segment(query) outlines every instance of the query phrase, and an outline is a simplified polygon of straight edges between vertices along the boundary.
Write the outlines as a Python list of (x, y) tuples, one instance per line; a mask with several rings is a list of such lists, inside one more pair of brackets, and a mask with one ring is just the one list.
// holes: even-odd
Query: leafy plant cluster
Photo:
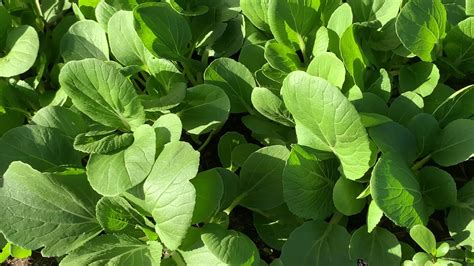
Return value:
[[(474, 262), (474, 189), (472, 161), (474, 145), (474, 0), (168, 0), (158, 1), (136, 0), (2, 0), (0, 7), (0, 172), (0, 246), (4, 246), (0, 262), (11, 256), (23, 259), (39, 248), (43, 257), (56, 257), (60, 265), (318, 265), (466, 265)], [(253, 225), (234, 218), (246, 209), (252, 212)]]

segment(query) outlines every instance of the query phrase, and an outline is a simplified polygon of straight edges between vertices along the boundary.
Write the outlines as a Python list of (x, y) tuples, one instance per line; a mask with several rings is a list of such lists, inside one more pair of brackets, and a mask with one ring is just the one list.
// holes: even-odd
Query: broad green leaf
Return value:
[(129, 133), (117, 134), (113, 132), (100, 132), (90, 131), (85, 133), (77, 135), (74, 140), (74, 148), (85, 153), (109, 154), (126, 148), (130, 146), (134, 142), (133, 134)]
[(283, 203), (282, 174), (286, 160), (289, 155), (288, 149), (283, 146), (276, 145), (265, 147), (251, 154), (242, 166), (240, 173), (240, 192), (238, 197), (234, 200), (234, 204), (239, 204), (249, 208), (261, 210), (267, 210), (278, 206)]
[(444, 126), (454, 120), (462, 118), (468, 118), (474, 115), (474, 85), (471, 85), (459, 90), (452, 94), (445, 100), (434, 110), (433, 114), (435, 118), (439, 121), (441, 126)]
[(226, 168), (233, 170), (233, 168), (231, 158), (231, 153), (234, 148), (240, 144), (245, 143), (247, 142), (244, 136), (239, 133), (231, 131), (230, 131), (221, 136), (218, 143), (218, 154), (221, 165)]
[(283, 72), (288, 73), (302, 68), (301, 63), (299, 57), (293, 49), (289, 47), (274, 40), (271, 40), (266, 43), (265, 48), (264, 55), (270, 66)]
[(354, 24), (347, 28), (345, 32), (342, 34), (339, 47), (342, 58), (347, 70), (352, 77), (356, 85), (361, 88), (365, 88), (365, 75), (369, 62), (361, 46), (360, 41), (361, 26)]
[(315, 32), (314, 29), (321, 25), (320, 16), (321, 16), (320, 9), (321, 5), (320, 0), (288, 0), (284, 1), (278, 0), (269, 0), (268, 8), (268, 23), (275, 38), (278, 42), (291, 48), (295, 51), (301, 50), (302, 53), (305, 57), (310, 54), (312, 50), (311, 41), (314, 37)]
[(39, 125), (45, 127), (55, 128), (59, 130), (66, 135), (71, 138), (75, 138), (79, 134), (84, 133), (87, 129), (86, 123), (80, 114), (67, 108), (59, 106), (48, 106), (41, 109), (33, 116), (32, 121), (34, 124)]
[(255, 152), (261, 148), (261, 147), (255, 144), (251, 143), (244, 143), (235, 147), (232, 151), (231, 156), (232, 164), (237, 167), (241, 167), (251, 154)]
[(434, 111), (445, 101), (455, 92), (452, 88), (444, 84), (440, 83), (439, 83), (437, 87), (435, 89), (432, 94), (424, 98), (424, 112), (434, 114)]
[(427, 204), (436, 209), (444, 209), (452, 206), (456, 204), (457, 199), (457, 195), (456, 184), (452, 176), (447, 172), (436, 167), (429, 166), (421, 169), (417, 174), (418, 178), (420, 182), (422, 194), (424, 199)]
[(469, 16), (474, 16), (474, 1), (470, 0), (466, 0), (466, 14)]
[(409, 164), (413, 163), (416, 159), (418, 154), (416, 146), (417, 144), (415, 136), (409, 130), (398, 123), (394, 122), (388, 122), (369, 129), (369, 135), (371, 139), (375, 143), (382, 154), (394, 156), (400, 156), (405, 162)]
[(408, 125), (412, 118), (422, 112), (424, 106), (424, 102), (422, 97), (415, 93), (410, 91), (403, 93), (392, 102), (389, 108), (389, 117), (393, 119), (394, 121), (399, 123), (403, 125)]
[[(186, 79), (173, 62), (166, 59), (153, 57), (148, 55), (146, 63), (149, 73), (153, 76), (147, 82), (147, 90), (151, 93), (155, 93), (159, 94), (163, 97), (170, 95), (172, 95), (173, 92), (180, 83), (187, 83)], [(148, 88), (151, 86), (153, 87), (152, 89)]]
[(123, 265), (132, 265), (155, 266), (160, 265), (162, 247), (159, 242), (153, 241), (146, 243), (125, 235), (101, 235), (66, 256), (60, 263), (61, 266), (88, 265), (102, 265), (106, 264)]
[(381, 0), (347, 0), (353, 10), (355, 22), (360, 22), (369, 26), (381, 27), (396, 17), (402, 4), (402, 0), (393, 0), (389, 1)]
[[(240, 51), (238, 61), (241, 63), (253, 73), (254, 73), (260, 69), (261, 69), (264, 64), (267, 63), (265, 58), (264, 55), (264, 47), (260, 45), (256, 44), (248, 43), (247, 39)], [(250, 1), (253, 2), (253, 0)]]
[(257, 266), (260, 262), (260, 257), (256, 246), (247, 236), (242, 233), (232, 230), (227, 230), (216, 224), (208, 224), (203, 229), (197, 241), (190, 246), (181, 247), (179, 252), (187, 265), (195, 266), (202, 265), (236, 265)]
[(302, 218), (311, 219), (324, 219), (331, 215), (334, 211), (334, 207), (332, 195), (334, 185), (340, 175), (337, 169), (338, 163), (335, 159), (323, 160), (319, 159), (318, 156), (309, 149), (298, 145), (293, 145), (283, 173), (283, 193), (285, 201), (290, 211)]
[(344, 64), (335, 54), (328, 52), (323, 52), (325, 53), (320, 53), (313, 58), (307, 69), (307, 73), (313, 76), (320, 77), (326, 80), (338, 88), (342, 88), (345, 80), (346, 68), (345, 70)]
[(151, 56), (139, 37), (135, 30), (133, 14), (131, 11), (119, 11), (111, 17), (108, 23), (108, 36), (110, 44), (110, 49), (115, 58), (121, 63), (126, 66), (136, 65), (141, 66), (145, 64), (147, 56)]
[(371, 194), (378, 207), (384, 212), (385, 216), (392, 220), (397, 225), (410, 228), (417, 224), (426, 224), (430, 213), (422, 197), (421, 187), (415, 175), (402, 159), (395, 156), (383, 155), (379, 160), (373, 170), (370, 182)]
[(441, 131), (439, 127), (439, 123), (431, 114), (421, 113), (412, 118), (408, 125), (409, 130), (412, 132), (416, 139), (416, 143), (418, 148), (417, 156), (420, 157), (425, 156), (433, 150), (438, 140), (439, 135)]
[(100, 0), (78, 0), (78, 6), (83, 14), (89, 19), (93, 19), (95, 16), (94, 11), (98, 4), (99, 4)]
[(397, 18), (396, 25), (396, 30), (400, 40), (407, 49), (422, 59), (423, 61), (430, 62), (434, 61), (437, 57), (441, 40), (445, 36), (446, 22), (446, 11), (441, 1), (442, 0), (412, 0), (403, 6)]
[[(6, 7), (2, 6), (1, 8), (0, 6), (0, 50), (3, 50), (7, 37), (8, 32), (11, 28), (12, 17), (11, 16), (8, 11)], [(2, 247), (5, 245), (0, 245)]]
[(165, 2), (169, 3), (173, 9), (177, 11), (180, 14), (184, 16), (197, 16), (205, 14), (209, 11), (209, 7), (206, 5), (202, 5), (201, 6), (199, 2), (196, 3), (195, 1), (191, 2), (182, 1), (178, 0), (165, 0)]
[(329, 33), (327, 28), (323, 26), (322, 26), (317, 30), (316, 34), (312, 53), (313, 56), (316, 56), (321, 53), (327, 52), (329, 45), (330, 40), (329, 37)]
[(11, 163), (15, 161), (21, 161), (30, 165), (34, 168), (40, 171), (46, 171), (61, 166), (81, 167), (81, 156), (73, 149), (71, 140), (62, 134), (59, 130), (35, 125), (25, 125), (12, 129), (4, 134), (0, 140), (0, 174), (3, 174)]
[(188, 46), (192, 37), (190, 28), (186, 19), (175, 11), (168, 3), (144, 3), (134, 9), (135, 25), (136, 30), (146, 48), (155, 55), (159, 57), (181, 61), (188, 51), (189, 47)]
[(332, 14), (328, 22), (327, 28), (330, 30), (334, 31), (340, 37), (341, 37), (348, 27), (352, 24), (353, 20), (353, 16), (352, 12), (351, 7), (349, 4), (345, 3), (341, 5), (332, 13)]
[(218, 37), (211, 46), (210, 53), (217, 57), (230, 57), (239, 51), (243, 44), (245, 37), (245, 28), (243, 16), (237, 14), (236, 17), (228, 21), (224, 25), (226, 26), (224, 31), (221, 36)]
[(151, 170), (154, 162), (156, 149), (155, 146), (156, 141), (154, 131), (152, 127), (147, 125), (143, 125), (134, 132), (133, 136), (134, 140), (131, 146), (125, 149), (112, 154), (91, 154), (87, 167), (88, 180), (96, 191), (105, 196), (116, 196), (125, 191), (139, 184), (147, 177)]
[(156, 139), (156, 147), (157, 151), (156, 156), (160, 153), (166, 143), (171, 142), (175, 142), (180, 140), (182, 132), (182, 123), (180, 119), (177, 115), (171, 113), (161, 116), (154, 122), (153, 127), (155, 131)]
[(23, 25), (10, 30), (7, 34), (4, 45), (0, 46), (0, 52), (2, 55), (0, 58), (0, 77), (12, 77), (23, 73), (30, 69), (35, 62), (39, 48), (39, 40), (38, 35), (34, 28), (30, 26)]
[(109, 50), (106, 33), (97, 22), (90, 20), (84, 20), (77, 22), (71, 26), (66, 34), (62, 37), (60, 45), (60, 53), (65, 62), (90, 58), (94, 58), (105, 61), (109, 60)]
[(474, 17), (469, 17), (461, 22), (449, 31), (445, 38), (443, 43), (444, 47), (444, 51), (448, 59), (459, 69), (464, 73), (470, 74), (474, 72), (474, 64), (471, 59), (474, 55), (473, 47), (474, 37)]
[(308, 221), (291, 233), (287, 241), (283, 246), (282, 250), (282, 254), (280, 258), (284, 265), (320, 266), (327, 265), (352, 265), (349, 258), (349, 247), (350, 237), (345, 228), (336, 224), (329, 224), (319, 220), (314, 221)]
[(98, 222), (107, 233), (111, 234), (115, 233), (119, 234), (122, 233), (131, 235), (142, 236), (138, 233), (142, 232), (136, 227), (139, 226), (144, 227), (148, 225), (145, 222), (146, 218), (143, 217), (137, 210), (132, 207), (128, 201), (121, 197), (103, 197), (98, 202), (96, 206), (96, 214)]
[(95, 218), (95, 206), (100, 196), (95, 193), (89, 185), (83, 172), (78, 170), (69, 172), (44, 174), (21, 162), (13, 162), (4, 175), (2, 188), (0, 188), (0, 198), (5, 208), (0, 209), (0, 229), (8, 240), (25, 248), (35, 250), (43, 247), (42, 256), (61, 256), (79, 247), (100, 233), (101, 229)]
[(207, 133), (222, 125), (227, 119), (231, 108), (229, 99), (224, 91), (219, 87), (208, 84), (201, 84), (188, 89), (184, 100), (174, 111), (180, 118), (184, 128), (188, 133), (197, 135)]
[(453, 121), (441, 130), (441, 134), (438, 140), (436, 148), (432, 153), (432, 156), (435, 162), (443, 166), (449, 166), (458, 164), (469, 159), (474, 156), (474, 135), (471, 133), (474, 132), (474, 120), (466, 119), (459, 119)]
[(381, 98), (386, 102), (388, 102), (391, 97), (391, 93), (392, 89), (391, 81), (388, 72), (384, 69), (380, 69), (379, 72), (379, 77), (375, 81), (367, 90), (367, 92), (373, 93)]
[(219, 167), (215, 168), (213, 168), (213, 171), (217, 171), (216, 172), (220, 177), (222, 181), (224, 190), (221, 200), (220, 205), (220, 210), (224, 210), (229, 207), (236, 197), (238, 196), (239, 192), (239, 176), (227, 169)]
[(10, 255), (15, 258), (18, 259), (25, 259), (31, 256), (32, 255), (32, 251), (28, 249), (23, 248), (12, 244), (10, 248)]
[(366, 202), (365, 198), (360, 199), (356, 198), (364, 191), (364, 185), (348, 179), (342, 177), (337, 180), (334, 186), (332, 196), (335, 208), (341, 213), (347, 216), (354, 215), (362, 211), (365, 206)]
[(350, 242), (350, 248), (349, 250), (351, 259), (355, 260), (358, 259), (362, 259), (367, 263), (374, 265), (399, 265), (401, 261), (401, 257), (402, 253), (401, 246), (396, 237), (389, 231), (383, 228), (378, 227), (369, 234), (367, 230), (367, 226), (362, 226), (353, 233)]
[(401, 68), (399, 76), (400, 92), (412, 91), (417, 93), (424, 97), (430, 95), (436, 87), (440, 78), (440, 74), (438, 69), (435, 64), (427, 62), (419, 62), (412, 65), (408, 65)]
[(209, 65), (205, 71), (204, 76), (205, 83), (217, 86), (224, 90), (229, 98), (231, 105), (231, 113), (240, 113), (253, 110), (251, 108), (251, 93), (256, 84), (252, 74), (250, 72), (245, 66), (229, 58), (220, 58), (215, 60)]
[(458, 202), (455, 206), (451, 208), (449, 214), (447, 218), (447, 224), (451, 235), (456, 242), (459, 246), (474, 247), (474, 194), (474, 181), (471, 181), (464, 185), (458, 192)]
[(422, 225), (416, 225), (410, 229), (410, 235), (413, 240), (426, 252), (434, 256), (436, 255), (436, 241), (435, 237), (431, 231), (429, 229)]
[(286, 108), (282, 100), (279, 96), (274, 94), (271, 90), (261, 87), (257, 87), (253, 89), (251, 97), (252, 103), (255, 109), (261, 114), (271, 120), (290, 127), (294, 126), (294, 122), (290, 114)]
[(0, 252), (0, 263), (6, 262), (10, 255), (11, 244), (7, 242), (6, 243), (5, 245), (2, 245), (2, 248)]
[(268, 24), (268, 7), (270, 0), (240, 0), (240, 6), (242, 10), (244, 15), (251, 21), (254, 26), (263, 31), (270, 32), (270, 28)]
[(193, 215), (192, 223), (195, 224), (203, 222), (207, 222), (213, 215), (219, 211), (220, 205), (221, 200), (224, 192), (224, 185), (220, 175), (218, 171), (212, 169), (198, 173), (196, 177), (193, 179), (191, 181), (196, 191), (196, 201), (194, 210)]
[(303, 220), (298, 218), (291, 213), (285, 205), (282, 205), (274, 209), (269, 210), (264, 216), (260, 214), (253, 212), (253, 223), (256, 229), (259, 236), (266, 244), (275, 249), (280, 250), (292, 231), (296, 228), (301, 225)]
[(189, 180), (195, 177), (197, 173), (199, 165), (199, 153), (192, 148), (190, 144), (183, 142), (172, 142), (165, 145), (163, 150), (159, 155), (149, 175), (144, 184), (145, 199), (146, 207), (150, 210), (156, 222), (155, 229), (164, 245), (171, 250), (177, 249), (183, 240), (191, 224), (196, 198), (196, 193), (195, 189)]
[(369, 205), (367, 216), (367, 229), (368, 233), (371, 233), (376, 227), (382, 218), (383, 216), (383, 212), (377, 205), (374, 200), (372, 200)]
[(143, 107), (136, 93), (132, 83), (119, 72), (115, 65), (95, 59), (87, 59), (79, 61), (73, 61), (66, 64), (62, 69), (59, 78), (62, 88), (72, 100), (75, 107), (92, 119), (106, 126), (127, 131), (136, 129), (145, 122), (145, 115)]
[[(296, 123), (299, 144), (301, 138), (309, 138), (316, 139), (319, 143), (311, 148), (322, 150), (331, 151), (341, 160), (342, 172), (346, 178), (354, 180), (362, 177), (369, 167), (370, 156), (369, 141), (365, 129), (360, 121), (360, 117), (354, 107), (340, 91), (339, 89), (329, 83), (325, 80), (318, 77), (313, 77), (303, 72), (293, 72), (285, 79), (282, 90), (283, 99), (288, 109), (293, 116)], [(298, 124), (305, 128), (304, 132), (298, 132)], [(324, 116), (320, 115), (324, 112)]]

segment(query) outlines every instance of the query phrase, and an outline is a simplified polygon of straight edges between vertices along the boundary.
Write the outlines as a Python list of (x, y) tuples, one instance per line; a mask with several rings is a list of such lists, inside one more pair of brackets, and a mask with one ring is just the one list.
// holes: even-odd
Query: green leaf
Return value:
[(278, 206), (283, 203), (282, 174), (286, 160), (290, 154), (286, 147), (278, 145), (265, 147), (251, 154), (242, 166), (240, 173), (240, 192), (238, 197), (234, 200), (234, 204), (239, 204), (251, 209), (267, 210)]
[(422, 197), (421, 187), (415, 175), (402, 159), (395, 156), (383, 155), (379, 160), (373, 169), (372, 176), (370, 181), (371, 193), (373, 199), (386, 216), (398, 225), (410, 228), (417, 224), (426, 224), (430, 213)]
[(321, 53), (327, 52), (329, 45), (330, 40), (329, 33), (328, 29), (326, 27), (322, 26), (317, 30), (316, 34), (312, 53), (314, 57)]
[(417, 93), (424, 97), (425, 97), (431, 94), (437, 86), (440, 76), (439, 70), (435, 64), (427, 62), (419, 62), (412, 65), (408, 65), (401, 68), (399, 76), (400, 92), (412, 91)]
[(447, 224), (451, 235), (458, 245), (463, 246), (470, 247), (474, 247), (474, 181), (471, 180), (461, 188), (458, 192), (458, 203), (453, 207), (451, 209), (447, 218)]
[(337, 180), (334, 186), (332, 196), (335, 208), (344, 215), (349, 216), (354, 215), (362, 211), (365, 206), (366, 202), (365, 198), (360, 199), (356, 198), (364, 191), (364, 186), (361, 184), (342, 177)]
[(426, 252), (434, 256), (436, 255), (436, 241), (435, 237), (431, 231), (429, 229), (422, 225), (416, 225), (410, 229), (410, 235), (413, 240)]
[(117, 265), (132, 265), (155, 266), (160, 265), (162, 247), (159, 242), (153, 241), (146, 243), (125, 235), (101, 235), (78, 249), (67, 255), (60, 263), (61, 266), (86, 265), (97, 265), (104, 264), (105, 262)]
[(11, 245), (10, 250), (10, 255), (15, 258), (18, 259), (24, 259), (29, 257), (32, 255), (32, 251), (28, 249), (25, 249), (21, 247), (15, 245)]
[(379, 76), (375, 82), (367, 89), (367, 93), (368, 92), (372, 93), (378, 96), (386, 102), (388, 102), (391, 97), (391, 93), (392, 89), (391, 81), (388, 72), (384, 69), (383, 68), (379, 70)]
[(270, 28), (268, 24), (268, 13), (267, 15), (268, 10), (269, 0), (240, 0), (240, 6), (245, 16), (251, 21), (254, 26), (263, 31), (270, 32)]
[(193, 215), (192, 223), (197, 224), (203, 222), (207, 222), (213, 215), (219, 211), (221, 201), (224, 191), (224, 185), (219, 172), (213, 169), (201, 172), (193, 179), (191, 181), (196, 191), (196, 201), (194, 210)]
[(238, 61), (244, 65), (253, 73), (257, 71), (262, 68), (262, 67), (266, 62), (266, 60), (264, 56), (264, 49), (265, 48), (260, 45), (256, 44), (248, 43), (248, 39), (240, 51), (239, 55), (239, 59)]
[(128, 147), (132, 144), (134, 140), (132, 133), (124, 133), (119, 135), (113, 132), (101, 132), (92, 131), (77, 135), (74, 141), (74, 148), (85, 153), (109, 154)]
[(232, 164), (237, 167), (241, 167), (251, 154), (255, 152), (262, 147), (252, 143), (244, 143), (235, 147), (232, 151), (231, 156)]
[(125, 191), (139, 184), (147, 177), (151, 170), (154, 162), (156, 149), (155, 146), (156, 141), (154, 131), (152, 127), (147, 125), (143, 125), (134, 132), (133, 136), (134, 140), (132, 145), (125, 149), (112, 154), (91, 154), (90, 158), (87, 165), (87, 169), (88, 179), (92, 187), (101, 194), (107, 196), (116, 196)]
[(160, 117), (154, 122), (153, 127), (155, 131), (156, 139), (156, 148), (157, 150), (156, 155), (158, 155), (162, 150), (165, 144), (169, 142), (175, 142), (180, 140), (182, 132), (182, 123), (180, 119), (177, 115), (170, 113), (172, 114), (166, 114)]
[(401, 246), (396, 237), (389, 231), (383, 228), (375, 228), (375, 230), (368, 234), (367, 226), (362, 226), (353, 233), (350, 242), (350, 256), (353, 260), (362, 259), (367, 263), (374, 265), (381, 265), (385, 264), (390, 265), (399, 265), (401, 261), (402, 250)]
[(452, 88), (444, 84), (440, 83), (439, 83), (435, 89), (432, 94), (424, 98), (424, 112), (434, 114), (434, 111), (447, 99), (455, 92)]
[(204, 227), (199, 240), (194, 243), (190, 248), (182, 248), (179, 252), (187, 265), (236, 265), (257, 266), (260, 262), (259, 254), (256, 246), (247, 236), (239, 232), (232, 230), (227, 230), (216, 224), (209, 224)]
[(470, 17), (462, 21), (449, 31), (445, 38), (443, 43), (444, 47), (444, 51), (448, 59), (459, 69), (464, 73), (474, 73), (474, 66), (473, 62), (468, 58), (472, 58), (474, 55), (473, 47), (474, 37), (474, 33), (473, 29), (474, 25), (474, 17)]
[(352, 23), (353, 21), (353, 17), (352, 10), (350, 5), (346, 3), (340, 5), (332, 14), (328, 22), (327, 28), (330, 30), (334, 31), (339, 37), (340, 38), (346, 30)]
[(136, 227), (139, 226), (146, 227), (145, 218), (135, 209), (128, 202), (128, 201), (121, 197), (103, 197), (98, 202), (96, 206), (96, 214), (98, 222), (106, 232), (110, 234), (115, 233), (121, 233), (140, 236), (140, 234), (135, 234), (142, 232)]
[(0, 46), (0, 52), (7, 55), (0, 57), (0, 77), (12, 77), (23, 73), (30, 69), (35, 62), (39, 48), (39, 40), (38, 35), (34, 28), (30, 26), (23, 25), (10, 30), (7, 34), (5, 41), (5, 45)]
[(257, 87), (253, 89), (251, 97), (252, 103), (256, 110), (261, 114), (271, 120), (286, 126), (293, 127), (294, 123), (293, 119), (288, 111), (285, 106), (282, 99), (277, 95), (276, 95), (270, 90), (266, 88), (261, 87)]
[(336, 224), (329, 224), (319, 220), (314, 221), (309, 221), (305, 223), (292, 232), (286, 243), (283, 245), (282, 254), (280, 258), (284, 265), (320, 266), (325, 265), (351, 265), (348, 248), (349, 248), (350, 237), (345, 228)]
[[(318, 142), (318, 145), (313, 145), (310, 147), (321, 150), (332, 151), (338, 158), (341, 162), (343, 174), (348, 178), (354, 180), (362, 177), (369, 167), (370, 156), (369, 141), (365, 129), (360, 121), (360, 117), (354, 107), (342, 93), (337, 88), (330, 84), (325, 80), (317, 77), (313, 77), (303, 72), (293, 72), (285, 79), (282, 90), (283, 99), (288, 109), (292, 114), (296, 122), (298, 141), (301, 144), (300, 138), (311, 138)], [(304, 131), (298, 131), (298, 125), (301, 125)], [(320, 116), (323, 111), (325, 113), (324, 117)]]
[(438, 122), (431, 114), (421, 113), (412, 118), (413, 119), (409, 122), (408, 127), (415, 137), (418, 149), (418, 157), (425, 156), (433, 150), (438, 140), (441, 130), (440, 130)]
[(272, 248), (280, 250), (288, 238), (291, 232), (296, 228), (302, 224), (302, 220), (293, 215), (284, 204), (274, 209), (269, 210), (264, 216), (260, 214), (254, 212), (253, 217), (254, 225), (256, 229), (258, 234), (263, 241)]
[(293, 145), (283, 173), (283, 192), (285, 201), (290, 211), (302, 218), (311, 219), (324, 219), (331, 215), (334, 211), (334, 207), (332, 195), (334, 185), (340, 175), (337, 169), (338, 163), (336, 159), (323, 160), (319, 159), (316, 153), (311, 152), (311, 150), (298, 145)]
[(383, 212), (377, 205), (374, 200), (372, 200), (369, 205), (367, 216), (367, 229), (368, 233), (371, 233), (376, 227), (378, 223), (379, 223), (383, 216)]
[(422, 59), (423, 61), (430, 62), (434, 61), (437, 57), (439, 49), (440, 41), (445, 36), (446, 22), (447, 20), (445, 8), (440, 0), (411, 0), (401, 9), (396, 22), (396, 30), (400, 40), (407, 49)]
[(320, 53), (313, 58), (307, 69), (307, 73), (313, 76), (320, 77), (326, 80), (338, 88), (342, 88), (345, 80), (346, 68), (345, 70), (344, 64), (335, 54), (328, 52)]
[(441, 134), (437, 143), (438, 145), (432, 153), (432, 156), (435, 162), (443, 166), (448, 166), (455, 165), (464, 161), (465, 161), (474, 156), (474, 135), (472, 133), (474, 129), (474, 120), (466, 119), (460, 119), (450, 122), (445, 128), (441, 130)]
[(229, 99), (224, 91), (220, 88), (216, 86), (208, 84), (201, 84), (188, 89), (184, 101), (177, 108), (173, 110), (180, 118), (184, 128), (188, 133), (198, 135), (207, 133), (219, 127), (227, 120), (231, 106)]
[(421, 169), (417, 174), (418, 178), (420, 182), (423, 197), (427, 204), (431, 206), (436, 209), (444, 209), (452, 206), (456, 204), (457, 199), (457, 195), (456, 184), (452, 176), (447, 172), (436, 167), (429, 166)]
[(220, 58), (214, 61), (205, 69), (204, 78), (206, 84), (214, 85), (223, 89), (229, 98), (231, 105), (231, 113), (240, 113), (252, 110), (251, 97), (252, 91), (256, 84), (252, 74), (250, 72), (245, 66), (229, 58)]
[(474, 16), (474, 1), (470, 0), (466, 0), (466, 15), (470, 16)]
[(389, 117), (403, 125), (408, 125), (412, 118), (416, 116), (417, 114), (421, 113), (424, 106), (424, 102), (422, 97), (417, 94), (413, 92), (408, 91), (408, 92), (403, 93), (393, 101), (389, 108)]
[(348, 0), (354, 14), (354, 22), (360, 22), (364, 25), (373, 26), (378, 28), (384, 25), (396, 17), (402, 4), (402, 0), (394, 0), (390, 1), (378, 0)]
[(299, 57), (293, 49), (289, 47), (274, 40), (271, 40), (266, 43), (265, 48), (264, 55), (270, 66), (283, 72), (288, 73), (302, 68), (301, 63)]
[(83, 20), (75, 23), (70, 27), (66, 34), (62, 37), (60, 45), (60, 53), (65, 62), (90, 58), (94, 58), (105, 61), (109, 60), (109, 50), (106, 33), (97, 22), (90, 20)]
[(76, 112), (64, 107), (58, 106), (48, 106), (41, 109), (33, 116), (32, 121), (34, 124), (39, 125), (45, 127), (55, 128), (59, 130), (66, 135), (71, 138), (75, 138), (79, 134), (84, 133), (87, 129), (86, 123), (81, 115)]
[(0, 198), (5, 208), (0, 209), (1, 218), (0, 223), (0, 229), (8, 240), (25, 248), (35, 250), (43, 247), (42, 256), (61, 256), (79, 247), (100, 233), (101, 229), (95, 218), (95, 205), (99, 198), (89, 185), (85, 176), (82, 171), (73, 171), (61, 173), (45, 174), (39, 172), (28, 165), (20, 162), (13, 162), (3, 177), (3, 186), (0, 190)]
[(312, 46), (306, 45), (311, 43), (310, 39), (314, 38), (315, 29), (321, 24), (320, 19), (321, 14), (319, 9), (321, 5), (320, 0), (312, 0), (308, 1), (300, 0), (290, 0), (286, 1), (274, 0), (269, 0), (268, 8), (268, 23), (275, 38), (278, 42), (292, 48), (294, 52), (300, 50), (305, 57), (312, 51)]
[(135, 25), (136, 30), (146, 48), (155, 55), (159, 57), (181, 61), (188, 51), (190, 42), (192, 37), (190, 28), (186, 19), (175, 11), (168, 3), (143, 3), (134, 9)]
[(165, 145), (163, 150), (159, 155), (147, 179), (144, 184), (145, 199), (146, 207), (150, 210), (156, 222), (155, 229), (164, 245), (171, 250), (177, 249), (186, 235), (187, 231), (191, 224), (196, 198), (196, 193), (195, 189), (189, 180), (195, 177), (197, 173), (199, 165), (199, 153), (192, 148), (190, 144), (183, 142), (172, 142)]
[(450, 122), (457, 119), (464, 118), (468, 118), (474, 115), (474, 85), (471, 85), (459, 90), (452, 94), (448, 97), (434, 110), (433, 114), (435, 118), (439, 121), (441, 126), (445, 126)]
[(75, 107), (95, 121), (110, 127), (127, 131), (136, 129), (145, 122), (145, 114), (143, 108), (131, 82), (121, 74), (115, 65), (95, 59), (85, 59), (80, 61), (73, 61), (66, 64), (62, 69), (59, 78), (62, 88), (72, 100)]
[(41, 171), (45, 171), (61, 166), (66, 166), (81, 167), (81, 159), (79, 154), (75, 152), (72, 146), (71, 140), (56, 129), (52, 128), (47, 128), (35, 125), (25, 125), (12, 129), (4, 134), (0, 140), (0, 171), (2, 175), (7, 169), (11, 162), (16, 161), (21, 161), (29, 164), (34, 168)]
[(352, 77), (356, 85), (361, 88), (365, 88), (365, 75), (369, 62), (362, 48), (359, 40), (361, 32), (361, 26), (354, 24), (345, 29), (347, 30), (342, 34), (339, 47), (343, 61), (345, 65), (347, 70)]
[(135, 30), (133, 14), (131, 11), (119, 11), (110, 18), (107, 29), (108, 33), (108, 37), (110, 44), (110, 49), (115, 58), (122, 64), (126, 66), (130, 66), (134, 65), (143, 66), (146, 62), (146, 57), (151, 55), (145, 47)]
[(374, 142), (377, 146), (380, 151), (385, 155), (396, 156), (400, 156), (405, 162), (409, 164), (413, 163), (416, 159), (418, 154), (416, 147), (417, 143), (415, 137), (409, 130), (398, 123), (394, 122), (388, 122), (369, 129), (369, 133), (370, 137)]
[(231, 131), (230, 131), (221, 136), (218, 143), (218, 154), (221, 165), (224, 167), (232, 170), (233, 168), (231, 158), (231, 153), (234, 148), (240, 144), (246, 143), (246, 140), (244, 136), (239, 133)]

